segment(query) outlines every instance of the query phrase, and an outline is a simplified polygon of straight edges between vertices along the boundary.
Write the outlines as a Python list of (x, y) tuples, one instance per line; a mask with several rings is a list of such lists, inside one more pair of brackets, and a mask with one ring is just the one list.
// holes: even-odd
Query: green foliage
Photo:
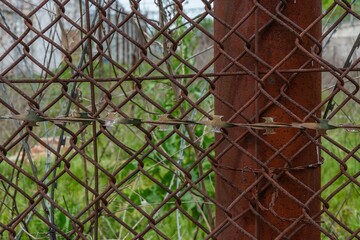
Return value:
[(343, 2), (339, 1), (329, 0), (322, 0), (322, 5), (323, 13), (329, 11), (327, 15), (325, 16), (323, 20), (324, 26), (327, 26), (328, 23), (335, 23), (341, 16), (345, 16), (344, 20), (342, 21), (345, 22), (351, 20), (352, 16), (353, 15), (346, 12), (349, 12), (345, 9), (344, 5), (348, 7), (347, 3), (351, 5), (351, 9), (355, 12), (358, 12), (360, 8), (360, 5), (358, 1), (354, 0), (344, 0)]
[[(360, 193), (357, 185), (351, 181), (351, 176), (356, 176), (360, 170), (358, 161), (353, 158), (346, 159), (347, 153), (338, 148), (328, 141), (323, 140), (323, 144), (328, 151), (333, 155), (331, 156), (323, 151), (322, 155), (324, 158), (324, 163), (322, 166), (322, 186), (332, 181), (334, 182), (322, 192), (322, 198), (329, 202), (328, 211), (332, 213), (337, 219), (349, 228), (356, 231), (360, 217), (360, 201), (359, 203)], [(335, 130), (329, 134), (330, 138), (343, 145), (349, 151), (355, 148), (358, 143), (358, 133), (349, 133), (345, 134), (339, 130)], [(324, 222), (323, 227), (334, 236), (338, 239), (346, 239), (350, 234), (341, 226), (335, 222), (330, 215), (324, 214), (322, 218)], [(323, 239), (327, 239), (327, 237), (323, 235)], [(357, 153), (358, 159), (360, 157)]]
[[(190, 145), (179, 133), (189, 138), (192, 132), (201, 148), (208, 149), (214, 140), (214, 134), (209, 127), (203, 126), (190, 127), (190, 133), (184, 126), (171, 127), (164, 131), (159, 126), (145, 125), (143, 127), (151, 132), (151, 139), (147, 139), (145, 133), (133, 126), (108, 127), (107, 132), (119, 141), (118, 146), (102, 133), (97, 139), (98, 163), (104, 168), (97, 171), (91, 159), (95, 158), (94, 151), (95, 145), (90, 144), (82, 151), (83, 155), (78, 154), (72, 157), (73, 152), (69, 152), (66, 157), (70, 162), (70, 167), (66, 168), (65, 162), (61, 163), (57, 172), (63, 174), (57, 181), (54, 201), (62, 208), (55, 209), (55, 222), (58, 228), (65, 232), (74, 230), (71, 220), (61, 209), (68, 211), (71, 216), (76, 216), (82, 221), (88, 217), (87, 213), (81, 213), (96, 196), (82, 185), (87, 185), (95, 189), (95, 175), (98, 174), (98, 191), (102, 194), (109, 194), (105, 207), (98, 219), (100, 239), (129, 239), (135, 236), (130, 231), (113, 219), (114, 215), (139, 233), (150, 224), (144, 212), (159, 221), (155, 226), (169, 237), (178, 239), (178, 229), (183, 239), (204, 239), (206, 234), (187, 218), (183, 212), (187, 212), (202, 225), (210, 229), (209, 222), (214, 221), (209, 217), (215, 215), (215, 206), (204, 198), (195, 190), (188, 190), (184, 173), (181, 168), (189, 170), (193, 181), (199, 178), (212, 167), (208, 158), (203, 158), (195, 167), (191, 167), (198, 158), (199, 152)], [(180, 106), (170, 80), (147, 80), (141, 82), (142, 92), (161, 107), (155, 106), (138, 94), (127, 100), (129, 95), (136, 91), (132, 82), (124, 82), (114, 90), (112, 102), (130, 117), (150, 119), (157, 119), (164, 111), (170, 111), (173, 116), (199, 120), (206, 117), (191, 106), (209, 90), (209, 84), (203, 79), (199, 78), (192, 82), (186, 78), (178, 78), (178, 85), (187, 86), (189, 102), (184, 100)], [(329, 198), (329, 210), (352, 229), (356, 229), (360, 214), (356, 209), (360, 209), (359, 201), (360, 193), (356, 191), (355, 184), (351, 183), (333, 197)], [(199, 43), (198, 39), (199, 31), (190, 31), (182, 39), (176, 51), (177, 56), (169, 59), (170, 68), (163, 63), (160, 68), (167, 73), (170, 69), (174, 75), (193, 74), (193, 70), (182, 63), (183, 59), (193, 66), (197, 62), (192, 56)], [(328, 141), (323, 141), (324, 147), (339, 158), (338, 161), (328, 154), (323, 152), (324, 162), (322, 169), (322, 186), (333, 179), (346, 168), (345, 172), (353, 176), (359, 169), (358, 162), (352, 158), (344, 162), (346, 154)], [(0, 223), (8, 223), (14, 216), (18, 215), (31, 204), (28, 198), (13, 188), (8, 188), (10, 194), (5, 198), (0, 216)], [(17, 175), (17, 185), (31, 197), (38, 192), (36, 183), (3, 161), (0, 166), (2, 175), (10, 179)], [(27, 226), (27, 233), (37, 237), (48, 237), (49, 227), (38, 217), (33, 215)], [(350, 150), (354, 149), (357, 142), (357, 135), (348, 134), (339, 129), (329, 135)], [(112, 67), (109, 63), (100, 66), (96, 62), (94, 77), (123, 77), (125, 73)], [(91, 86), (88, 82), (76, 85), (82, 96), (79, 102), (91, 110)], [(329, 217), (323, 217), (323, 227), (341, 239), (348, 234)], [(211, 197), (215, 197), (215, 174), (212, 173), (204, 178), (204, 186), (197, 185)], [(343, 174), (321, 194), (325, 199), (350, 179)], [(53, 84), (44, 96), (41, 105), (45, 106), (59, 94), (60, 84)], [(37, 135), (42, 136), (54, 132), (59, 133), (52, 124), (42, 123), (40, 127), (34, 130)], [(62, 98), (46, 113), (55, 115), (62, 114), (68, 99)], [(184, 34), (189, 26), (184, 24), (186, 20), (179, 18), (175, 25), (174, 38), (178, 38)], [(43, 157), (35, 161), (39, 178), (44, 176), (49, 158)], [(93, 126), (88, 126), (84, 133), (78, 136), (76, 145), (79, 146), (91, 139)], [(200, 105), (205, 112), (213, 113), (214, 97), (208, 97)], [(144, 76), (153, 68), (144, 62), (132, 75), (137, 76)], [(15, 163), (32, 176), (32, 170), (28, 160)], [(109, 184), (111, 180), (107, 173), (116, 174), (115, 180), (116, 191), (110, 193)], [(169, 197), (169, 192), (154, 182), (158, 182), (172, 191), (179, 189), (176, 195), (181, 196), (181, 203), (176, 196)], [(65, 80), (73, 76), (71, 69), (66, 67), (59, 78)], [(93, 222), (85, 222), (84, 229), (89, 235), (93, 234)], [(145, 235), (145, 239), (161, 239), (156, 232), (150, 231)], [(212, 20), (206, 19), (201, 23), (205, 29), (212, 31)], [(79, 125), (73, 124), (66, 127), (74, 132), (79, 129)], [(102, 92), (96, 90), (97, 103), (102, 101)], [(116, 83), (102, 83), (103, 88), (110, 89)], [(42, 206), (38, 205), (36, 209), (40, 214), (45, 215)], [(324, 9), (330, 6), (332, 1), (323, 1)], [(154, 150), (150, 144), (158, 144), (159, 150)], [(24, 232), (21, 239), (31, 239)], [(5, 193), (0, 191), (0, 199), (4, 199)], [(150, 76), (160, 75), (155, 70)], [(183, 113), (188, 109), (189, 113), (185, 117)], [(61, 64), (58, 71), (66, 65)], [(169, 211), (170, 215), (162, 219)], [(175, 210), (179, 205), (182, 210)], [(15, 198), (16, 206), (12, 205)], [(80, 110), (73, 107), (73, 111)], [(50, 158), (52, 164), (54, 156)], [(69, 139), (71, 135), (65, 134)], [(206, 211), (209, 206), (210, 213)], [(161, 36), (158, 41), (163, 41)], [(20, 230), (20, 224), (16, 230)]]

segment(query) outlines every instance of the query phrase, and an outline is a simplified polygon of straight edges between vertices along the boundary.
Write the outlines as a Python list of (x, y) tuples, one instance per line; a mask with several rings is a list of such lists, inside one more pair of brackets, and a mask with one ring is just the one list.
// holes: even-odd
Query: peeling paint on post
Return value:
[[(215, 0), (215, 37), (221, 44), (215, 45), (215, 72), (249, 71), (255, 75), (239, 76), (223, 76), (216, 80), (216, 90), (215, 113), (233, 122), (253, 122), (262, 121), (260, 117), (274, 117), (276, 121), (289, 122), (302, 120), (315, 121), (309, 114), (319, 103), (321, 98), (321, 77), (319, 73), (309, 71), (302, 73), (279, 75), (271, 70), (275, 65), (279, 69), (315, 68), (310, 56), (312, 50), (317, 51), (314, 40), (321, 36), (321, 21), (309, 27), (321, 15), (321, 1), (306, 0), (300, 1), (251, 1)], [(308, 135), (296, 129), (278, 129), (275, 135), (264, 135), (261, 131), (255, 132), (242, 129), (229, 129), (225, 137), (217, 135), (219, 145), (215, 150), (218, 157), (222, 156), (218, 163), (228, 168), (217, 168), (216, 185), (216, 201), (224, 207), (217, 207), (215, 236), (220, 239), (320, 239), (320, 232), (311, 222), (311, 218), (320, 212), (320, 202), (315, 193), (320, 187), (320, 167), (286, 171), (274, 170), (290, 164), (293, 167), (318, 164), (319, 158), (315, 144), (308, 144), (310, 136), (315, 136), (315, 132), (308, 131)], [(275, 99), (281, 104), (275, 104), (269, 98)], [(228, 68), (235, 58), (237, 63)], [(293, 32), (289, 30), (297, 27), (297, 31)], [(301, 34), (305, 28), (307, 34)], [(304, 50), (310, 51), (307, 55)], [(282, 3), (287, 2), (286, 6)]]

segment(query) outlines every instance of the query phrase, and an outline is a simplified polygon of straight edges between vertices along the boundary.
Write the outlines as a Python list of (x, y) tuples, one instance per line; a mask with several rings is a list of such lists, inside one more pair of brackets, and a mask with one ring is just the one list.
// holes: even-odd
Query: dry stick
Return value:
[[(89, 59), (89, 76), (93, 79), (94, 73), (93, 59), (92, 50), (92, 43), (90, 38), (87, 39), (88, 47), (88, 54), (87, 52)], [(94, 222), (94, 238), (98, 240), (98, 232), (99, 228), (98, 227), (100, 214), (98, 210), (100, 206), (98, 201), (95, 204), (95, 215), (93, 220)], [(92, 124), (93, 146), (94, 160), (97, 164), (98, 162), (97, 146), (96, 129), (96, 122), (93, 122)], [(85, 4), (86, 8), (86, 27), (88, 31), (90, 31), (92, 27), (91, 23), (90, 14), (90, 4), (89, 0), (86, 0)], [(92, 112), (96, 113), (95, 92), (95, 87), (93, 83), (90, 83), (91, 101), (91, 106)], [(98, 195), (99, 189), (99, 171), (97, 166), (94, 166), (95, 187), (95, 191)]]
[[(45, 53), (45, 57), (43, 62), (44, 66), (46, 62), (46, 57), (48, 52), (50, 47), (50, 55), (48, 61), (46, 65), (47, 69), (49, 69), (53, 55), (54, 46), (52, 44), (48, 43), (46, 47)], [(48, 154), (47, 153), (45, 167), (45, 172), (49, 170), (51, 162), (50, 155)], [(46, 79), (48, 74), (47, 72), (42, 69), (40, 76), (41, 79)], [(55, 34), (58, 34), (56, 30), (54, 32), (53, 29), (52, 27), (49, 34), (53, 40), (55, 38)], [(40, 105), (40, 103), (45, 93), (39, 95), (37, 100)], [(46, 140), (48, 137), (48, 131), (45, 132)], [(56, 132), (55, 130), (53, 136), (53, 140), (54, 142)], [(49, 11), (49, 16), (51, 20), (51, 21), (55, 18), (51, 18), (51, 15)], [(39, 23), (40, 26), (40, 21), (37, 16), (37, 20)], [(47, 180), (49, 179), (46, 179), (45, 183), (49, 182)], [(21, 233), (17, 235), (21, 237)], [(30, 222), (31, 217), (28, 219)], [(38, 90), (40, 88), (40, 84), (39, 86)], [(48, 213), (51, 214), (51, 213), (52, 212)], [(61, 20), (60, 23), (61, 25)], [(42, 75), (45, 74), (44, 76)], [(45, 84), (44, 82), (43, 85)], [(51, 208), (51, 203), (50, 206)]]
[[(150, 112), (150, 111), (143, 107), (139, 104), (139, 103), (135, 102), (132, 98), (128, 100), (145, 112), (149, 113), (150, 114), (158, 115), (158, 114), (154, 112)], [(128, 94), (127, 93), (121, 84), (119, 86), (125, 97), (128, 98)], [(111, 68), (112, 66), (112, 70), (115, 76), (115, 78), (118, 78), (118, 74), (117, 73), (114, 65), (112, 63)], [(108, 44), (107, 48), (109, 51), (109, 57), (112, 58), (111, 55), (111, 50), (110, 45), (108, 39), (107, 39), (106, 43)], [(132, 89), (130, 92), (131, 92), (134, 90)], [(112, 40), (113, 39), (109, 40), (112, 41)]]
[[(141, 25), (140, 20), (138, 15), (136, 15), (136, 22), (135, 22), (142, 36), (145, 40), (147, 39), (151, 39), (151, 35), (150, 37), (149, 34), (146, 34), (142, 26)], [(148, 48), (150, 54), (158, 60), (162, 60), (161, 57), (158, 56), (153, 52), (151, 47)], [(153, 42), (156, 43), (156, 42), (157, 41)]]
[[(24, 226), (25, 227), (20, 229), (20, 230), (15, 237), (15, 240), (19, 240), (20, 239), (23, 232), (24, 232), (23, 228), (24, 229), (28, 231), (26, 233), (30, 232), (28, 230), (28, 224), (31, 220), (34, 214), (32, 211), (27, 218), (26, 220), (22, 221)], [(22, 156), (21, 164), (20, 167), (23, 163), (25, 158), (25, 151), (24, 149), (20, 151), (23, 153)], [(16, 178), (17, 180), (16, 185), (18, 185), (18, 181), (20, 173), (19, 171)], [(16, 202), (15, 205), (13, 206), (16, 206)]]
[[(80, 58), (79, 64), (77, 65), (77, 69), (81, 68), (85, 60), (85, 56), (87, 52), (88, 44), (88, 42), (84, 42), (85, 45)], [(64, 140), (64, 129), (61, 129), (60, 135), (59, 138), (59, 143), (57, 147), (57, 152), (59, 153), (61, 149), (62, 144)], [(51, 185), (50, 198), (54, 200), (55, 194), (56, 182), (53, 182), (55, 183)], [(65, 116), (68, 116), (70, 112), (71, 106), (72, 101), (70, 100), (69, 99), (65, 113)], [(54, 206), (52, 205), (51, 204), (50, 213), (53, 216), (51, 220), (51, 223), (55, 225), (54, 212)], [(76, 90), (76, 83), (75, 81), (71, 90), (71, 97), (74, 98)], [(96, 9), (94, 18), (93, 19), (92, 24), (91, 22), (92, 27), (95, 25), (99, 10), (97, 9)], [(56, 167), (53, 172), (53, 178), (57, 177), (56, 176)], [(52, 240), (56, 240), (56, 235), (53, 235), (53, 236)], [(67, 122), (63, 122), (63, 127), (65, 127)], [(81, 24), (83, 23), (82, 18), (82, 12), (81, 15)], [(55, 157), (55, 162), (57, 161), (58, 157)], [(100, 0), (100, 5), (102, 1), (103, 0)], [(50, 228), (50, 233), (52, 232)], [(80, 9), (82, 9), (81, 6)]]
[[(204, 212), (203, 207), (204, 207), (208, 210), (206, 211), (211, 211), (210, 205), (206, 204), (207, 203), (199, 205), (198, 203), (196, 204), (203, 218), (209, 229), (212, 229), (214, 224), (212, 218), (210, 218), (210, 223), (208, 218), (206, 218), (206, 214)], [(186, 61), (187, 61), (191, 59), (204, 53), (212, 48), (212, 47), (206, 49), (194, 54), (186, 59)], [(192, 142), (197, 145), (197, 147), (203, 146), (202, 145), (202, 143), (199, 144), (198, 145), (196, 140), (193, 140), (194, 139), (196, 139), (196, 137), (194, 133), (192, 138)], [(196, 113), (196, 109), (194, 109), (190, 117), (190, 119), (194, 119), (194, 117)], [(205, 83), (204, 85), (200, 95), (202, 95), (205, 93), (206, 85)], [(182, 62), (177, 68), (177, 69), (184, 65)], [(203, 175), (203, 171), (199, 172), (199, 176)], [(194, 200), (194, 194), (190, 192), (191, 195)], [(182, 137), (181, 142), (185, 142), (185, 141)], [(201, 154), (198, 150), (198, 158), (200, 154)], [(193, 132), (188, 130), (188, 133)], [(197, 232), (199, 228), (197, 226)], [(189, 134), (189, 135), (191, 139), (191, 135)], [(200, 122), (203, 120), (199, 120)], [(201, 139), (203, 140), (203, 136)], [(195, 237), (197, 234), (196, 232)], [(200, 182), (203, 183), (203, 181)]]
[[(114, 36), (117, 32), (115, 32), (111, 38), (107, 38), (105, 41), (107, 45), (107, 47), (104, 51), (108, 50), (109, 57), (112, 59), (111, 48), (111, 41), (113, 40)], [(157, 113), (153, 112), (151, 112), (143, 107), (139, 104), (139, 103), (135, 102), (132, 98), (128, 100), (145, 112), (156, 115), (158, 115)], [(116, 71), (114, 63), (113, 65), (112, 63), (111, 67), (115, 77), (115, 79), (118, 79), (118, 75)], [(120, 84), (119, 86), (125, 97), (128, 98), (128, 95), (122, 85)], [(115, 20), (118, 20), (120, 16), (121, 15), (117, 16)], [(135, 60), (133, 59), (132, 58), (133, 64), (133, 65), (135, 64)], [(105, 29), (103, 28), (104, 33), (104, 37), (106, 35), (105, 33)], [(96, 68), (98, 64), (94, 67)], [(116, 41), (118, 41), (117, 39)], [(149, 49), (151, 49), (150, 47)], [(118, 49), (117, 50), (118, 52)]]
[[(359, 33), (352, 47), (344, 64), (344, 68), (348, 68), (351, 64), (352, 60), (351, 59), (356, 49), (359, 48), (360, 44), (360, 33)], [(324, 112), (323, 117), (323, 119), (328, 119), (329, 115), (330, 112), (333, 111), (333, 110), (335, 106), (334, 100), (334, 96), (332, 96), (329, 100)], [(335, 29), (325, 45), (325, 46), (329, 43), (331, 38), (336, 31), (336, 29), (339, 25), (335, 28)], [(332, 92), (333, 94), (338, 88), (337, 84), (335, 84), (335, 85)], [(353, 3), (357, 0), (353, 0), (350, 5), (355, 4)]]
[[(158, 1), (159, 13), (159, 24), (161, 29), (163, 29), (165, 25), (166, 22), (168, 22), (166, 13), (162, 1)], [(163, 51), (163, 57), (169, 56), (170, 52), (167, 45), (168, 41), (164, 35), (163, 37), (162, 45)], [(175, 83), (171, 81), (171, 86), (173, 90), (175, 97), (177, 101), (180, 99), (180, 94), (178, 89), (177, 88)], [(177, 230), (178, 238), (181, 239), (181, 228), (178, 217), (178, 209), (176, 212), (176, 216)], [(173, 76), (174, 74), (172, 67), (169, 61), (169, 59), (168, 58), (165, 62), (166, 67), (170, 75)], [(183, 107), (181, 105), (180, 108), (181, 113), (185, 112), (184, 111)], [(170, 31), (166, 30), (169, 35), (171, 35)], [(180, 151), (183, 151), (182, 147)]]
[[(344, 67), (345, 68), (349, 67), (351, 64), (351, 58), (353, 55), (355, 51), (360, 45), (360, 32), (356, 40), (353, 45), (351, 50), (345, 62)], [(324, 112), (323, 117), (325, 119), (327, 119), (329, 116), (329, 112), (333, 111), (334, 107), (335, 107), (334, 98), (335, 95), (329, 99), (329, 100)], [(336, 84), (335, 83), (332, 93), (333, 93), (338, 89), (338, 85)]]
[[(3, 22), (5, 27), (9, 30), (11, 29), (7, 22), (7, 20), (4, 15), (3, 15), (1, 11), (0, 12), (0, 17), (2, 21)], [(30, 66), (28, 65), (28, 61), (24, 60), (25, 66), (27, 71), (30, 72), (31, 72)], [(19, 46), (20, 45), (16, 45), (16, 47), (15, 47), (19, 54), (22, 55), (22, 51)], [(21, 71), (22, 75), (26, 76), (26, 72), (25, 74), (24, 72), (20, 67), (20, 73)], [(12, 55), (11, 58), (13, 58)], [(13, 61), (15, 61), (14, 58)], [(17, 40), (16, 38), (15, 40)]]
[[(111, 43), (114, 38), (115, 34), (115, 33), (110, 37), (112, 38), (108, 38), (105, 40), (107, 47), (104, 51), (108, 50), (109, 57), (112, 59), (111, 47)], [(111, 64), (111, 68), (115, 77), (118, 78), (118, 73), (117, 75), (116, 69), (114, 64)], [(106, 150), (109, 145), (106, 145), (103, 149), (102, 153), (100, 155), (100, 159), (102, 159), (103, 155), (104, 155)], [(124, 88), (120, 84), (120, 88), (126, 98), (128, 98), (128, 96)], [(142, 109), (144, 109), (140, 105), (131, 99), (129, 100)], [(119, 21), (120, 14), (117, 16), (116, 16), (115, 20)], [(104, 36), (106, 35), (105, 30), (105, 28), (103, 28), (103, 32)], [(117, 132), (118, 126), (120, 125), (116, 126), (115, 132)], [(146, 110), (146, 109), (144, 111), (148, 112)], [(132, 131), (131, 129), (128, 130)], [(116, 4), (118, 3), (117, 1)], [(117, 39), (116, 41), (118, 41)]]
[[(5, 186), (3, 181), (1, 181), (2, 185), (3, 185), (3, 189), (6, 193), (3, 197), (3, 198), (0, 202), (0, 212), (4, 212), (3, 211), (2, 209), (5, 204), (7, 197), (8, 196), (12, 197), (9, 193), (9, 191), (11, 187), (11, 185)], [(21, 148), (16, 156), (14, 163), (17, 165), (20, 157), (22, 155), (21, 159), (20, 160), (20, 167), (21, 167), (24, 160), (25, 155), (23, 149), (23, 147), (21, 147)], [(9, 179), (11, 183), (12, 182), (15, 180), (17, 185), (20, 172), (18, 170), (16, 176), (15, 175), (15, 168), (12, 168), (11, 175)], [(15, 209), (16, 207), (16, 202), (13, 202), (13, 208), (8, 208), (11, 209)], [(13, 195), (15, 196), (17, 194), (17, 190), (15, 187), (14, 193)], [(0, 164), (2, 162), (1, 160)], [(15, 200), (15, 197), (13, 197), (14, 198)]]
[[(50, 55), (47, 63), (47, 67), (49, 70), (52, 59), (54, 46), (52, 44), (48, 43), (46, 47), (45, 53), (45, 57), (43, 62), (44, 66), (46, 62), (46, 57), (50, 47), (51, 51), (50, 49)], [(51, 163), (50, 154), (47, 154), (45, 166), (45, 171), (48, 171), (49, 168)], [(58, 34), (57, 30), (53, 31), (53, 27), (52, 29), (51, 27), (49, 36), (50, 35), (52, 39), (55, 39), (55, 34), (59, 35)], [(60, 28), (62, 32), (62, 34), (67, 36), (64, 29), (62, 21), (59, 21)], [(48, 73), (42, 69), (41, 75), (40, 73), (41, 78), (47, 78)], [(38, 96), (38, 102), (40, 105), (40, 103), (42, 99), (45, 94), (43, 93)], [(54, 219), (53, 212), (49, 211), (50, 217), (50, 219)], [(47, 201), (46, 200), (47, 205), (50, 209), (52, 208), (51, 204)], [(56, 236), (54, 238), (55, 233), (50, 232), (50, 233), (55, 240)], [(56, 129), (55, 130), (53, 136), (53, 140), (55, 139)], [(68, 38), (66, 37), (67, 42), (67, 46), (69, 46)], [(52, 19), (49, 11), (49, 13), (51, 21), (55, 18), (53, 17)], [(46, 137), (48, 137), (48, 131), (46, 131)], [(57, 12), (59, 15), (59, 8), (57, 8)], [(19, 233), (18, 236), (21, 237), (22, 233)], [(45, 183), (49, 182), (46, 178)], [(37, 19), (40, 25), (40, 21), (37, 17)], [(30, 222), (31, 217), (28, 219)], [(45, 73), (45, 76), (42, 75)], [(40, 28), (41, 30), (41, 25)]]
[[(88, 175), (87, 162), (85, 158), (82, 154), (80, 154), (83, 162), (84, 168), (84, 176), (85, 180), (84, 181), (87, 186), (88, 184)], [(83, 1), (79, 0), (80, 20), (81, 23), (80, 24), (83, 29), (83, 13), (82, 2)], [(85, 201), (86, 205), (89, 205), (90, 200), (89, 199), (89, 191), (86, 187), (85, 190)], [(83, 145), (85, 142), (85, 131), (82, 131), (80, 135), (80, 143)], [(80, 102), (79, 89), (77, 88), (79, 90), (76, 90), (76, 99), (79, 103)], [(77, 105), (75, 105), (75, 110), (78, 114), (80, 111), (79, 106)], [(86, 51), (86, 46), (85, 48), (81, 50), (84, 52)], [(83, 33), (81, 30), (81, 38), (82, 40)], [(67, 42), (68, 40), (68, 38), (66, 36)], [(68, 42), (67, 47), (68, 46), (70, 46)], [(88, 214), (89, 214), (90, 217), (90, 211)], [(74, 72), (71, 73), (74, 74)]]
[[(6, 192), (6, 193), (4, 197), (6, 197), (8, 195), (12, 198), (13, 204), (12, 208), (9, 208), (13, 214), (14, 211), (16, 214), (15, 216), (19, 216), (19, 214), (20, 214), (18, 210), (16, 198), (18, 190), (15, 188), (13, 195), (11, 197), (9, 191), (11, 186), (9, 184), (7, 188), (2, 181), (4, 189)], [(23, 164), (25, 159), (25, 152), (23, 147), (21, 147), (15, 161), (15, 164), (17, 164), (20, 157), (20, 166), (18, 167), (22, 167)], [(15, 178), (15, 185), (18, 186), (19, 182), (19, 177), (20, 173), (18, 170), (15, 177), (15, 168), (13, 168), (12, 171), (10, 179), (11, 183)], [(22, 231), (23, 228), (27, 230), (28, 230), (28, 224), (32, 216), (32, 212), (31, 214), (27, 219), (22, 221), (23, 226), (20, 231)], [(5, 204), (5, 198), (4, 199), (1, 203), (1, 204)], [(3, 207), (0, 207), (0, 212), (2, 212), (1, 209)]]
[[(330, 21), (333, 17), (334, 14), (339, 6), (340, 5), (336, 5), (331, 12), (328, 18), (328, 19), (324, 25), (323, 30), (324, 33), (326, 31), (326, 27), (327, 27)], [(333, 30), (331, 34), (323, 46), (323, 49), (326, 48), (329, 43), (330, 43), (331, 39), (333, 36), (337, 31), (337, 30), (341, 25), (342, 24), (338, 24)], [(349, 4), (351, 5), (355, 5), (353, 4), (357, 1), (356, 0), (352, 0), (353, 1)]]
[[(22, 139), (21, 141), (23, 146), (23, 148), (29, 161), (32, 172), (36, 180), (38, 180), (37, 171), (36, 167), (33, 161), (31, 156), (30, 149), (28, 142), (27, 142), (29, 137), (27, 135), (26, 139)], [(0, 89), (1, 95), (8, 104), (14, 108), (14, 107), (9, 97), (3, 84), (0, 84)], [(49, 218), (49, 212), (47, 207), (43, 200), (42, 202), (41, 200), (41, 204), (45, 213), (47, 213), (45, 217)], [(20, 128), (21, 126), (19, 122), (17, 121), (14, 122), (14, 123), (17, 128)], [(19, 136), (23, 135), (22, 134), (22, 130), (20, 133), (19, 131)], [(25, 128), (29, 128), (29, 126), (28, 126)]]
[[(84, 176), (85, 180), (84, 181), (87, 186), (88, 184), (88, 176), (87, 161), (83, 155), (81, 153), (80, 155), (84, 165)], [(85, 190), (85, 199), (86, 205), (89, 205), (90, 200), (89, 199), (89, 191), (86, 187)], [(85, 131), (82, 131), (80, 135), (80, 141), (81, 145), (84, 145), (85, 141)], [(79, 107), (76, 104), (75, 106), (75, 111), (79, 113), (80, 111)], [(80, 103), (80, 100), (78, 94), (76, 94), (76, 98)], [(89, 214), (88, 212), (89, 216), (90, 216), (90, 211)]]
[[(66, 49), (68, 52), (69, 48), (69, 42), (68, 37), (63, 24), (61, 20), (60, 19), (59, 23), (61, 34), (66, 37), (65, 38), (67, 49)], [(65, 139), (64, 138), (64, 130), (61, 130), (59, 141), (56, 152), (60, 153), (61, 147), (62, 146)], [(51, 223), (55, 225), (55, 216), (54, 207), (51, 203), (50, 208)], [(50, 196), (50, 198), (54, 200), (55, 194), (55, 190), (56, 186), (54, 183), (51, 187)], [(56, 234), (51, 228), (49, 229), (50, 239), (55, 240), (57, 239)], [(76, 99), (75, 92), (76, 88), (76, 84), (75, 82), (73, 88), (71, 92), (71, 96)], [(66, 116), (70, 113), (70, 109), (71, 101), (69, 100), (65, 115)], [(57, 7), (57, 14), (60, 14), (60, 9), (61, 8)], [(54, 171), (53, 177), (57, 176), (56, 175), (56, 168)], [(56, 128), (55, 128), (54, 133), (55, 135), (56, 129)], [(66, 124), (67, 123), (64, 123), (64, 128)], [(71, 68), (72, 73), (74, 73), (72, 69)]]

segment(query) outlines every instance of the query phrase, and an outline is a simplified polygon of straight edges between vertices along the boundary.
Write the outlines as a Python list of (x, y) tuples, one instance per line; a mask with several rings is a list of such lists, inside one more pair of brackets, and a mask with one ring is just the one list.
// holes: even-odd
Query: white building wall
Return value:
[[(49, 1), (37, 11), (30, 17), (33, 28), (40, 32), (52, 25), (42, 36), (33, 41), (39, 35), (31, 30), (29, 32), (24, 20), (25, 19), (3, 3), (0, 3), (0, 10), (3, 18), (0, 18), (0, 73), (5, 76), (15, 78), (43, 78), (44, 72), (42, 68), (39, 64), (52, 71), (55, 71), (62, 61), (64, 54), (45, 38), (51, 39), (57, 44), (63, 47), (66, 51), (70, 51), (78, 42), (81, 38), (80, 31), (64, 18), (61, 19), (62, 27), (59, 21), (55, 22), (56, 17), (59, 16), (59, 8), (53, 1)], [(119, 62), (131, 64), (132, 56), (135, 52), (138, 57), (138, 51), (134, 44), (124, 38), (121, 34), (115, 33), (110, 44), (111, 57)], [(14, 0), (10, 3), (24, 14), (28, 15), (44, 1), (38, 0)], [(65, 15), (80, 26), (81, 22), (80, 19), (81, 15), (79, 1), (71, 0), (65, 6)], [(120, 28), (137, 41), (142, 41), (137, 27), (135, 21), (131, 21)], [(121, 7), (120, 4), (114, 4), (111, 10), (107, 11), (107, 17), (115, 24), (120, 22), (125, 18), (124, 14), (116, 16)], [(7, 24), (11, 32), (15, 34), (17, 39), (26, 33), (22, 41), (25, 45), (17, 44), (15, 38), (5, 32)], [(72, 55), (75, 66), (79, 60), (81, 51), (80, 48)], [(27, 47), (29, 47), (29, 56), (17, 64), (17, 60), (26, 52)], [(102, 35), (113, 29), (104, 22)], [(85, 4), (83, 4), (83, 29), (87, 29), (85, 18)], [(90, 7), (90, 14), (92, 20), (95, 16), (95, 7)], [(97, 53), (95, 42), (92, 49), (94, 54)], [(103, 49), (107, 50), (107, 44), (103, 43)], [(92, 36), (98, 39), (98, 32)], [(14, 43), (16, 47), (11, 47)], [(96, 19), (99, 20), (99, 14)], [(9, 48), (13, 49), (9, 52)]]

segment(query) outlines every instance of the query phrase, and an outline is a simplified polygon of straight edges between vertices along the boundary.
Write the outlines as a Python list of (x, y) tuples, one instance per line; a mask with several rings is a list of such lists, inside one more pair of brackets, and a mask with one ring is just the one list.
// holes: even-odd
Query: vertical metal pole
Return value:
[[(287, 24), (299, 34), (302, 32), (290, 23), (292, 22), (304, 30), (321, 15), (321, 0), (283, 1), (279, 0), (263, 1), (253, 1), (215, 0), (215, 37), (221, 44), (215, 46), (215, 55), (218, 59), (215, 64), (215, 72), (241, 72), (246, 68), (255, 75), (220, 76), (216, 81), (216, 90), (215, 111), (217, 115), (223, 115), (225, 120), (236, 122), (255, 122), (264, 117), (273, 117), (280, 122), (293, 122), (301, 120), (314, 121), (308, 114), (321, 101), (321, 74), (312, 71), (282, 74), (283, 78), (275, 73), (267, 74), (271, 69), (264, 62), (273, 67), (283, 61), (278, 69), (284, 70), (316, 67), (309, 56), (299, 49), (295, 50), (298, 37), (281, 24)], [(218, 167), (216, 178), (216, 200), (222, 207), (217, 206), (215, 236), (220, 239), (320, 239), (320, 231), (314, 226), (320, 222), (315, 216), (320, 210), (320, 201), (313, 195), (320, 187), (320, 168), (305, 168), (301, 170), (278, 170), (285, 167), (305, 166), (319, 162), (319, 158), (315, 143), (310, 143), (309, 136), (294, 129), (276, 130), (276, 135), (262, 135), (262, 131), (253, 131), (233, 128), (228, 130), (226, 137), (217, 135), (218, 146), (215, 151), (218, 158), (218, 164), (227, 168)], [(307, 32), (317, 40), (321, 35), (321, 21), (317, 21)], [(315, 43), (304, 34), (299, 42), (302, 47), (310, 52)], [(266, 94), (276, 98), (281, 105), (272, 104), (268, 106), (271, 102)], [(282, 19), (281, 23), (269, 15), (266, 10)], [(286, 1), (286, 5), (280, 7), (277, 14), (275, 9)], [(257, 56), (244, 52), (246, 48)], [(236, 25), (236, 32), (229, 34)], [(227, 67), (235, 61), (239, 64)], [(308, 134), (314, 136), (314, 131)], [(254, 161), (253, 155), (259, 162)], [(295, 102), (303, 107), (296, 106)], [(307, 62), (306, 66), (302, 67)]]

